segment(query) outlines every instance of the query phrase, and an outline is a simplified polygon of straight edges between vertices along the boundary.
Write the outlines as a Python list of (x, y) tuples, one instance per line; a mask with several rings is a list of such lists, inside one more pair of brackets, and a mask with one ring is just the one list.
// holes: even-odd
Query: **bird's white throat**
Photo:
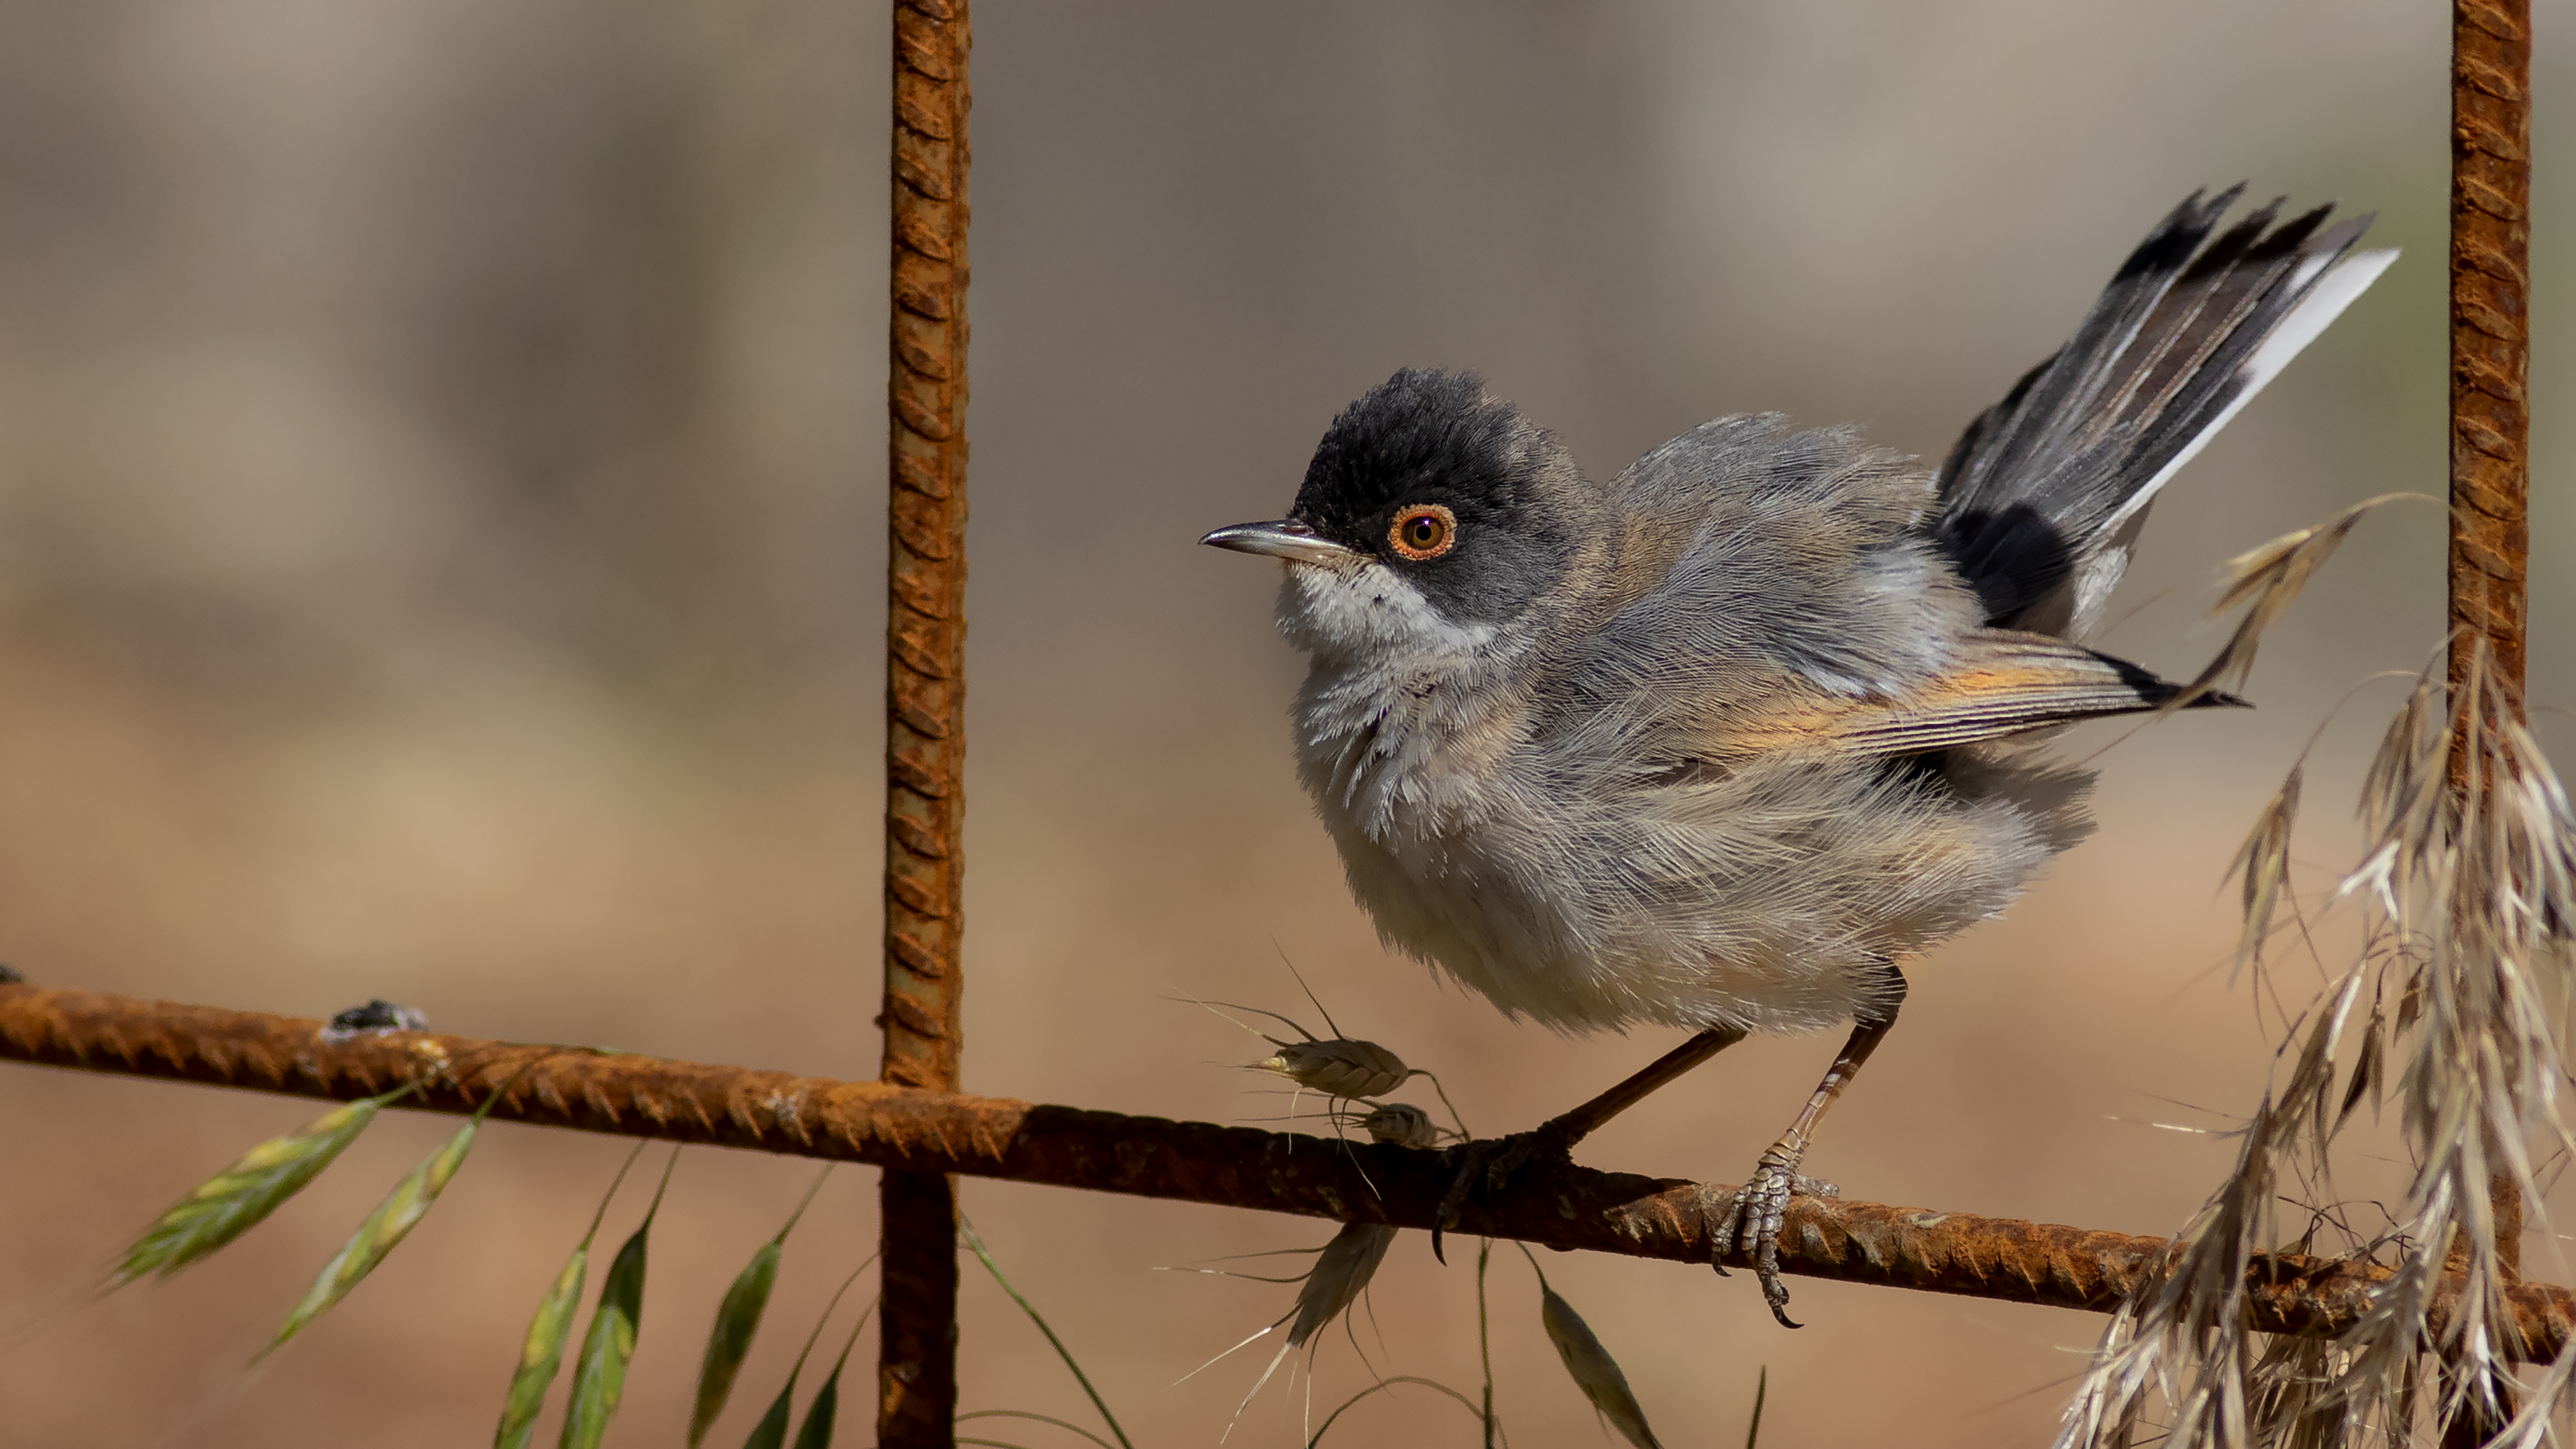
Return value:
[(1367, 659), (1381, 668), (1394, 664), (1398, 673), (1418, 668), (1468, 665), (1498, 634), (1493, 624), (1459, 624), (1446, 619), (1411, 582), (1375, 559), (1360, 558), (1341, 566), (1288, 562), (1277, 608), (1278, 628), (1293, 646), (1319, 660)]

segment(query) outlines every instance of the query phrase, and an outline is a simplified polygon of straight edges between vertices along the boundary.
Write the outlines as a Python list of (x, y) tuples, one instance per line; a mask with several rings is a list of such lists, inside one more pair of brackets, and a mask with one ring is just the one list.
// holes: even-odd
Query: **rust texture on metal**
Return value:
[[(2520, 712), (2526, 675), (2528, 604), (2528, 339), (2531, 53), (2529, 0), (2453, 0), (2449, 285), (2450, 387), (2449, 429), (2448, 680), (2456, 698), (2481, 654), (2505, 686), (2506, 708)], [(2499, 1171), (2489, 1184), (2499, 1266), (2507, 1280), (2519, 1278), (2525, 1203), (2513, 1175)], [(2445, 1444), (2484, 1444), (2504, 1428), (2496, 1414), (2472, 1408), (2447, 1427)], [(2466, 728), (2451, 742), (2450, 781), (2455, 794), (2472, 789)], [(2466, 1266), (2465, 1238), (2452, 1248), (2453, 1262)], [(2498, 1384), (2499, 1404), (2513, 1403), (2513, 1385)]]
[[(966, 524), (967, 511), (968, 58), (971, 40), (966, 0), (899, 0), (892, 8), (892, 108), (888, 474), (890, 523), (882, 1079), (897, 1086), (953, 1091), (959, 1085), (962, 1003)], [(888, 1172), (881, 1183), (882, 1281), (878, 1437), (890, 1449), (953, 1444), (957, 1276), (955, 1183), (947, 1176)]]
[(894, 92), (889, 455), (890, 562), (885, 917), (884, 1078), (902, 1085), (952, 1089), (958, 1084), (963, 795), (966, 473), (967, 18), (962, 0), (910, 0), (894, 8)]
[(2450, 493), (2449, 608), (2452, 628), (2451, 679), (2456, 688), (2481, 641), (2517, 696), (2525, 676), (2528, 554), (2528, 338), (2531, 50), (2529, 0), (2456, 0), (2454, 11), (2450, 273)]
[[(865, 1163), (925, 1176), (953, 1173), (1332, 1219), (1429, 1228), (1454, 1172), (1440, 1153), (1290, 1134), (645, 1057), (419, 1033), (395, 1033), (327, 1046), (311, 1020), (0, 985), (0, 1058), (329, 1098), (352, 1099), (416, 1077), (424, 1086), (407, 1106), (466, 1113), (524, 1067), (491, 1115), (534, 1124)], [(1782, 1234), (1783, 1268), (1806, 1276), (2094, 1311), (2110, 1311), (2169, 1251), (2164, 1239), (1864, 1202), (1796, 1198)], [(1542, 1162), (1468, 1205), (1458, 1232), (1701, 1265), (1710, 1254), (1703, 1203), (1726, 1188)], [(2331, 1332), (2352, 1324), (2387, 1270), (2280, 1254), (2256, 1259), (2250, 1271), (2257, 1325), (2270, 1332)], [(2556, 1286), (2518, 1283), (2508, 1295), (2527, 1353), (2546, 1359), (2566, 1341), (2576, 1296)]]

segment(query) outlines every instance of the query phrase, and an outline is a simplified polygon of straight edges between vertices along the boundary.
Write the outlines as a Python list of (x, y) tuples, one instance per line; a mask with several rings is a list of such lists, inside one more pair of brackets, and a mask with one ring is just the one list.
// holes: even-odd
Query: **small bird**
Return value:
[(1724, 1205), (1712, 1258), (1742, 1249), (1777, 1320), (1789, 1327), (1777, 1236), (1791, 1195), (1835, 1190), (1798, 1172), (1818, 1121), (1892, 1026), (1908, 987), (1901, 963), (2006, 906), (2050, 859), (2085, 836), (2089, 773), (2045, 759), (2022, 737), (2084, 719), (2235, 699), (2199, 695), (2079, 642), (2099, 622), (2155, 495), (2207, 440), (2385, 269), (2395, 252), (2352, 252), (2370, 217), (2328, 225), (2330, 205), (2279, 223), (2279, 200), (2218, 231), (2243, 188), (2185, 199), (2127, 259), (2068, 343), (1971, 424), (1936, 474), (1870, 445), (1849, 425), (1794, 432), (1778, 414), (1719, 417), (1653, 450), (1604, 486), (1472, 373), (1405, 369), (1348, 406), (1328, 427), (1286, 519), (1217, 528), (1203, 543), (1285, 561), (1277, 624), (1310, 665), (1292, 708), (1299, 774), (1383, 940), (1481, 992), (1506, 1014), (1568, 1031), (1677, 1026), (1695, 1035), (1616, 1088), (1526, 1134), (1466, 1146), (1441, 1219), (1536, 1155), (1561, 1156), (1609, 1117), (1753, 1031), (1815, 1031), (1850, 1022), (1851, 1036), (1803, 1110)]

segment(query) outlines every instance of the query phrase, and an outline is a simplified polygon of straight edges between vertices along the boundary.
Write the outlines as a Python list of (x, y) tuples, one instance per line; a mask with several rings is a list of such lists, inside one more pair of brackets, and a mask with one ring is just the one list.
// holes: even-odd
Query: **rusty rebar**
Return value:
[[(396, 1033), (326, 1045), (312, 1020), (0, 984), (0, 1059), (344, 1100), (421, 1080), (405, 1107), (464, 1114), (525, 1068), (492, 1111), (495, 1119), (869, 1164), (927, 1178), (952, 1173), (1339, 1220), (1429, 1228), (1455, 1170), (1442, 1153), (1276, 1132), (637, 1056), (422, 1033)], [(1783, 1269), (1801, 1275), (2092, 1311), (2111, 1311), (2170, 1251), (2165, 1239), (1864, 1202), (1794, 1198), (1781, 1241)], [(1522, 1169), (1506, 1188), (1468, 1204), (1459, 1232), (1705, 1266), (1710, 1256), (1703, 1204), (1730, 1188), (1538, 1162)], [(2288, 1255), (2257, 1256), (2249, 1272), (2256, 1326), (2268, 1332), (2333, 1333), (2351, 1326), (2388, 1269)], [(2561, 1287), (2518, 1282), (2507, 1295), (2526, 1353), (2546, 1359), (2563, 1344), (2576, 1317), (2576, 1297)]]
[[(2519, 713), (2526, 676), (2528, 601), (2528, 235), (2531, 53), (2529, 0), (2454, 0), (2452, 80), (2449, 284), (2450, 347), (2448, 604), (2450, 689), (2457, 700), (2481, 656), (2503, 685), (2507, 707)], [(2489, 1183), (2499, 1267), (2508, 1280), (2519, 1277), (2524, 1207), (2520, 1186), (2509, 1172), (2496, 1172)], [(2461, 1415), (2445, 1434), (2448, 1444), (2484, 1444), (2504, 1427), (2501, 1417), (2478, 1409)], [(2472, 788), (2465, 715), (2450, 750), (2450, 785), (2457, 796)], [(2510, 1404), (2513, 1385), (2498, 1383), (2495, 1402)], [(2472, 803), (2461, 798), (2456, 818)]]
[[(965, 666), (968, 139), (970, 26), (965, 0), (901, 0), (893, 6), (888, 480), (890, 520), (882, 1080), (900, 1086), (954, 1091), (958, 1086), (962, 1014), (962, 864)], [(955, 1182), (946, 1176), (889, 1172), (881, 1181), (882, 1283), (878, 1442), (889, 1449), (929, 1449), (953, 1444), (957, 1275)]]
[(2498, 675), (2518, 696), (2526, 674), (2528, 534), (2528, 231), (2531, 55), (2528, 0), (2454, 0), (2450, 272), (2450, 510), (2449, 557), (2450, 681), (2459, 688), (2481, 643)]

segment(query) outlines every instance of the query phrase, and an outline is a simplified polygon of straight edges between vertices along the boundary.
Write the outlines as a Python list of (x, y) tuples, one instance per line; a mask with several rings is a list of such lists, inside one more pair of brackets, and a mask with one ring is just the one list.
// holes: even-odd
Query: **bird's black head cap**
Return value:
[(1553, 434), (1528, 422), (1512, 405), (1486, 393), (1481, 377), (1469, 372), (1404, 369), (1345, 408), (1328, 429), (1307, 470), (1290, 516), (1321, 536), (1383, 562), (1414, 584), (1446, 617), (1459, 622), (1506, 623), (1555, 586), (1564, 574), (1591, 489)]

